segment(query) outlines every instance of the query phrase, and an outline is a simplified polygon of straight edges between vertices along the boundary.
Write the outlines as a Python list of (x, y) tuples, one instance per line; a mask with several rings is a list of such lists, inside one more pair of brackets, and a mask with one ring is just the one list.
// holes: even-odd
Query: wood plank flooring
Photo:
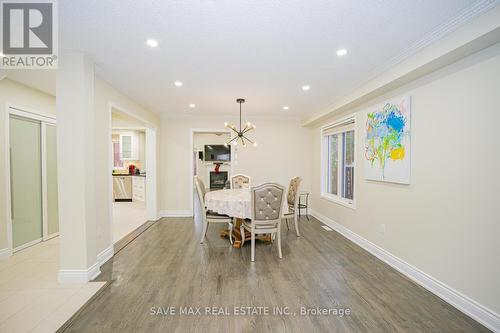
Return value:
[[(210, 225), (204, 245), (198, 242), (202, 226), (195, 225), (192, 218), (165, 218), (151, 225), (118, 252), (102, 269), (103, 273), (96, 280), (110, 280), (109, 286), (79, 312), (76, 318), (64, 328), (64, 332), (325, 332), (489, 332), (484, 327), (405, 277), (334, 231), (326, 232), (317, 220), (308, 221), (303, 217), (300, 222), (302, 237), (296, 237), (293, 227), (288, 231), (284, 222), (282, 226), (283, 260), (278, 258), (275, 244), (256, 242), (256, 262), (250, 263), (250, 247), (246, 243), (242, 249), (233, 249), (226, 239), (220, 239), (219, 233), (223, 226)], [(205, 315), (205, 307), (221, 307), (233, 313), (236, 307), (247, 306), (268, 307), (270, 315)], [(350, 315), (300, 315), (300, 308), (349, 309)], [(179, 315), (180, 307), (201, 307), (201, 315)], [(290, 314), (274, 315), (271, 310), (275, 307), (289, 307)], [(176, 315), (155, 314), (151, 312), (166, 311), (169, 306), (176, 309)]]

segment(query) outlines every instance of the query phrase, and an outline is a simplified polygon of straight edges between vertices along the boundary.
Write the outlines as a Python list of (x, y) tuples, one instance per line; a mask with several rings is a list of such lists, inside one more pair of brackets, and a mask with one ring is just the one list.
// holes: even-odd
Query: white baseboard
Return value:
[(97, 255), (97, 262), (99, 263), (99, 267), (101, 266), (114, 256), (114, 245), (110, 245), (110, 246)]
[(311, 210), (311, 215), (323, 223), (331, 227), (345, 237), (386, 263), (412, 280), (459, 310), (485, 326), (495, 332), (500, 332), (500, 315), (457, 291), (444, 283), (436, 279), (392, 254), (355, 233), (331, 219), (315, 211)]
[(13, 253), (20, 251), (37, 244), (43, 241), (43, 238), (39, 238), (24, 244), (13, 249)]
[(159, 216), (160, 218), (167, 217), (192, 217), (193, 215), (191, 211), (189, 210), (162, 210), (159, 212)]
[(12, 253), (11, 249), (7, 248), (3, 249), (0, 249), (0, 260), (3, 260), (9, 258), (12, 254)]
[(85, 283), (90, 281), (94, 279), (101, 273), (100, 268), (100, 264), (101, 263), (97, 262), (87, 269), (79, 270), (59, 270), (58, 275), (58, 283)]

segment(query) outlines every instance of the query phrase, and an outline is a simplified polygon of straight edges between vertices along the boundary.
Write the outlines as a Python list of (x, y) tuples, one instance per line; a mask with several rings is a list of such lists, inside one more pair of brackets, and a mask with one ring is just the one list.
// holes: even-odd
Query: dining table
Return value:
[[(240, 230), (240, 226), (243, 220), (252, 218), (251, 209), (252, 211), (251, 193), (252, 193), (250, 188), (243, 188), (241, 189), (226, 189), (210, 191), (205, 194), (205, 203), (206, 209), (215, 213), (232, 217), (235, 219), (232, 234), (234, 240), (233, 245), (236, 249), (241, 246), (242, 236)], [(282, 214), (283, 215), (288, 213), (288, 207), (286, 197), (283, 201)], [(256, 238), (267, 241), (271, 241), (271, 234)], [(221, 237), (229, 237), (230, 230), (228, 229), (221, 232)], [(247, 230), (244, 236), (245, 236), (245, 241), (250, 239), (250, 234)]]

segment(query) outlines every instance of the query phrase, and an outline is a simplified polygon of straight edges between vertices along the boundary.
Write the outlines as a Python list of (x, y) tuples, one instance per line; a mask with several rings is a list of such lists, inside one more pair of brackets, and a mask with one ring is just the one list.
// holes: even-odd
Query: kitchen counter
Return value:
[(142, 177), (146, 177), (146, 174), (123, 174), (113, 173), (112, 176), (133, 176)]

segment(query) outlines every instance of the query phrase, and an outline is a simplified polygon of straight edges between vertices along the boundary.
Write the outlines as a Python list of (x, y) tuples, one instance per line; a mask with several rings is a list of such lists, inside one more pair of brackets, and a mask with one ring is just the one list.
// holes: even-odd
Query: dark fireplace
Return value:
[(210, 189), (223, 189), (225, 186), (225, 184), (228, 179), (228, 172), (224, 171), (217, 172), (211, 171), (210, 174)]

